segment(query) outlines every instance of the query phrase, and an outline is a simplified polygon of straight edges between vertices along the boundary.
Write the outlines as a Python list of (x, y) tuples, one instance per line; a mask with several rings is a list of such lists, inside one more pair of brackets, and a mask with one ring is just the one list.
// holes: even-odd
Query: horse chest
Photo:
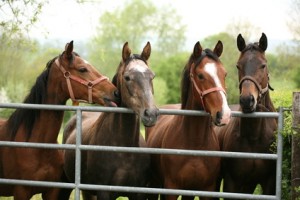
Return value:
[(113, 153), (105, 152), (101, 155), (98, 151), (97, 155), (93, 156), (88, 160), (87, 173), (87, 182), (106, 184), (129, 185), (136, 185), (141, 184), (147, 175), (148, 171), (147, 172), (150, 161), (150, 157), (148, 155), (144, 155), (125, 153)]
[[(13, 162), (8, 162), (4, 164), (3, 168), (4, 176), (8, 178), (18, 178), (32, 180), (55, 181), (59, 180), (61, 174), (63, 169), (63, 160), (61, 151), (53, 150), (46, 150), (48, 151), (43, 150), (27, 148), (28, 149), (22, 149), (16, 148), (12, 150), (11, 148), (8, 148), (3, 151), (4, 152), (3, 157), (7, 157), (7, 160), (11, 160)], [(20, 175), (20, 171), (25, 172)]]
[(230, 172), (231, 176), (238, 180), (242, 179), (246, 181), (247, 180), (257, 181), (263, 179), (263, 177), (264, 177), (271, 172), (275, 163), (271, 163), (273, 162), (268, 160), (254, 159), (243, 159), (233, 160), (233, 158), (230, 162), (232, 163), (227, 166), (227, 171)]

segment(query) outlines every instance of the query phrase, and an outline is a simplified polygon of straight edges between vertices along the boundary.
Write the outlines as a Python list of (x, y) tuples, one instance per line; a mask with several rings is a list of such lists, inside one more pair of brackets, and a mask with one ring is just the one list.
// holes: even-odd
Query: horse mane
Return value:
[[(23, 125), (24, 123), (25, 133), (27, 140), (30, 138), (33, 127), (35, 122), (39, 117), (40, 113), (40, 109), (31, 109), (17, 108), (9, 118), (8, 121), (8, 134), (9, 134), (11, 138), (9, 139), (14, 139), (18, 130), (22, 123)], [(53, 63), (57, 57), (53, 58), (55, 59), (50, 60), (47, 64), (45, 69), (37, 78), (35, 83), (31, 89), (30, 92), (24, 100), (23, 103), (34, 104), (42, 104), (46, 98), (47, 92), (47, 85), (50, 68)]]
[(254, 43), (250, 43), (240, 52), (243, 53), (249, 50), (252, 51), (253, 51), (255, 50), (260, 52), (263, 53), (265, 52), (259, 47), (259, 43), (257, 42)]
[(186, 107), (187, 102), (189, 93), (190, 83), (191, 83), (190, 78), (190, 70), (193, 63), (194, 63), (195, 66), (198, 66), (204, 57), (206, 57), (206, 56), (218, 62), (220, 62), (219, 58), (213, 51), (209, 49), (205, 49), (204, 51), (203, 49), (201, 56), (197, 59), (195, 61), (192, 53), (187, 63), (184, 68), (182, 73), (181, 88), (181, 107), (182, 109)]

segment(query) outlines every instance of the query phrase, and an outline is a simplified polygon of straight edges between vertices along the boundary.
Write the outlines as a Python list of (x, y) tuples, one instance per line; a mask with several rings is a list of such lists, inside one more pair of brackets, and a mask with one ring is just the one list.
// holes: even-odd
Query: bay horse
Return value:
[[(224, 67), (219, 58), (223, 51), (223, 45), (221, 41), (218, 41), (213, 50), (207, 49), (203, 49), (199, 41), (196, 43), (192, 53), (182, 73), (181, 90), (181, 109), (205, 111), (210, 115), (204, 116), (163, 115), (159, 117), (155, 126), (146, 129), (146, 141), (148, 147), (158, 148), (197, 150), (210, 150), (219, 151), (219, 143), (214, 131), (213, 125), (221, 126), (226, 124), (230, 121), (231, 112), (227, 103), (225, 87), (225, 80), (226, 72)], [(216, 183), (220, 167), (220, 158), (216, 157), (201, 157), (152, 154), (151, 159), (152, 178), (151, 183), (151, 187), (162, 187), (170, 189), (182, 189), (216, 191)], [(161, 197), (170, 200), (177, 200), (177, 195), (169, 195)], [(180, 104), (174, 105), (167, 105), (163, 108), (180, 108)], [(182, 199), (194, 199), (194, 197), (188, 196), (182, 196)], [(208, 199), (203, 197), (201, 200)]]
[[(113, 81), (120, 93), (121, 102), (119, 106), (132, 109), (135, 112), (130, 114), (120, 113), (94, 113), (84, 112), (82, 124), (82, 144), (91, 145), (121, 146), (128, 147), (137, 147), (141, 146), (145, 147), (146, 143), (140, 134), (140, 121), (147, 127), (155, 125), (158, 114), (158, 110), (154, 102), (152, 81), (155, 75), (148, 66), (148, 62), (151, 52), (151, 46), (149, 42), (145, 45), (141, 54), (131, 54), (131, 50), (127, 42), (123, 45), (122, 58)], [(92, 151), (82, 151), (81, 166), (81, 177), (82, 183), (126, 186), (147, 187), (150, 163), (150, 155), (144, 154), (110, 152)], [(98, 200), (113, 200), (120, 196), (126, 196), (130, 199), (145, 200), (145, 194), (115, 192), (103, 191), (83, 191), (83, 196), (85, 200), (92, 199), (92, 195), (96, 195)], [(75, 178), (75, 150), (65, 150), (65, 163), (64, 168), (69, 181), (74, 182)], [(69, 144), (74, 144), (76, 137), (76, 120), (74, 117), (67, 125), (64, 132), (63, 142)]]
[[(237, 64), (238, 76), (239, 80), (240, 98), (239, 110), (244, 113), (261, 112), (276, 112), (269, 94), (269, 89), (273, 90), (269, 83), (269, 78), (267, 62), (265, 54), (267, 47), (267, 37), (263, 32), (258, 42), (246, 44), (244, 39), (240, 33), (237, 38), (237, 45), (240, 55)], [(277, 119), (273, 118), (262, 118), (234, 117), (227, 126), (221, 127), (216, 127), (216, 131), (218, 135), (222, 151), (260, 153), (272, 153), (271, 146), (275, 139), (275, 133), (277, 129)], [(224, 181), (223, 188), (223, 192), (248, 193), (252, 194), (259, 183), (263, 190), (263, 194), (270, 195), (275, 194), (276, 168), (276, 160), (249, 159), (223, 158), (221, 173)]]
[[(64, 105), (70, 97), (74, 101), (84, 101), (110, 106), (115, 106), (118, 100), (117, 89), (108, 79), (97, 71), (95, 67), (90, 64), (73, 51), (73, 40), (66, 45), (62, 54), (54, 58), (47, 63), (46, 68), (37, 78), (29, 93), (25, 98), (24, 103), (33, 104), (47, 104)], [(0, 178), (41, 181), (60, 181), (63, 171), (63, 151), (52, 149), (0, 147)], [(0, 127), (0, 137), (2, 141), (30, 142), (43, 143), (57, 143), (57, 138), (63, 119), (64, 112), (59, 110), (47, 110), (27, 109), (17, 108), (8, 119), (1, 122)], [(17, 200), (28, 200), (35, 194), (42, 193), (43, 199), (50, 200), (58, 199), (58, 188), (17, 185), (1, 185), (0, 190), (0, 196), (13, 196)]]

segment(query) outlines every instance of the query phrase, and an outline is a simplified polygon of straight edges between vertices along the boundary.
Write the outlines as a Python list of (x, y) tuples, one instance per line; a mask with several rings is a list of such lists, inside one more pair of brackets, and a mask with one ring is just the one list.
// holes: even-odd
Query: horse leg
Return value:
[[(231, 175), (225, 175), (223, 181), (223, 192), (236, 193), (241, 190), (240, 189), (238, 186), (242, 183), (239, 183), (234, 180), (229, 176)], [(224, 198), (224, 200), (232, 200), (229, 198)]]
[[(193, 196), (183, 196), (182, 195), (181, 200), (194, 200), (195, 197)], [(202, 198), (200, 199), (202, 200)]]
[(145, 199), (150, 200), (159, 200), (157, 199), (163, 200), (163, 198), (159, 198), (159, 194), (147, 194), (146, 196), (147, 198)]
[(111, 199), (115, 200), (117, 198), (113, 199), (112, 197), (110, 193), (111, 192), (105, 191), (98, 191), (97, 194), (97, 200), (111, 200)]
[(30, 188), (23, 186), (15, 186), (14, 191), (14, 200), (30, 200), (30, 199), (33, 195), (32, 196)]
[[(166, 180), (164, 186), (164, 188), (169, 189), (179, 189), (176, 184), (175, 184), (171, 181)], [(178, 196), (179, 195), (161, 195), (162, 199), (167, 200), (177, 200)]]
[(270, 178), (266, 178), (261, 184), (261, 185), (263, 192), (264, 195), (274, 195), (276, 190), (275, 187), (276, 189), (276, 181), (274, 177), (268, 177)]
[[(59, 189), (58, 200), (69, 200), (70, 195), (73, 189), (65, 188), (61, 188)], [(67, 183), (69, 182), (67, 177), (65, 173), (63, 173), (61, 177), (61, 182)]]
[(97, 199), (96, 196), (95, 196), (90, 193), (86, 191), (82, 191), (82, 194), (83, 200), (96, 200)]
[(58, 198), (60, 190), (61, 189), (55, 188), (49, 188), (47, 191), (42, 193), (42, 199), (45, 200), (68, 200), (68, 198), (62, 199)]

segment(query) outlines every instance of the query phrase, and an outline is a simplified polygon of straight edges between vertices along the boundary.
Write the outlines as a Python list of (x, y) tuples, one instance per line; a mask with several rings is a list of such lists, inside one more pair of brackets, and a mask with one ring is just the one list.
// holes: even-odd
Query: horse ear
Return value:
[(141, 54), (142, 59), (146, 61), (149, 59), (151, 52), (151, 45), (149, 41), (148, 41), (144, 48), (143, 49), (142, 53)]
[(213, 51), (218, 57), (220, 57), (223, 51), (223, 45), (221, 41), (219, 40), (216, 45)]
[(67, 58), (67, 59), (71, 59), (72, 58), (73, 48), (73, 41), (71, 41), (71, 42), (66, 44), (65, 47), (65, 54)]
[(262, 35), (259, 41), (259, 45), (260, 49), (262, 49), (264, 51), (267, 49), (268, 43), (266, 35), (263, 33), (262, 34)]
[(195, 60), (199, 58), (201, 56), (202, 52), (202, 47), (199, 41), (195, 44), (193, 52), (193, 57)]
[(244, 39), (240, 33), (237, 38), (237, 46), (240, 52), (242, 51), (246, 48), (246, 44)]
[(128, 45), (128, 42), (126, 42), (123, 47), (122, 54), (122, 58), (124, 62), (128, 59), (131, 53), (131, 50)]

